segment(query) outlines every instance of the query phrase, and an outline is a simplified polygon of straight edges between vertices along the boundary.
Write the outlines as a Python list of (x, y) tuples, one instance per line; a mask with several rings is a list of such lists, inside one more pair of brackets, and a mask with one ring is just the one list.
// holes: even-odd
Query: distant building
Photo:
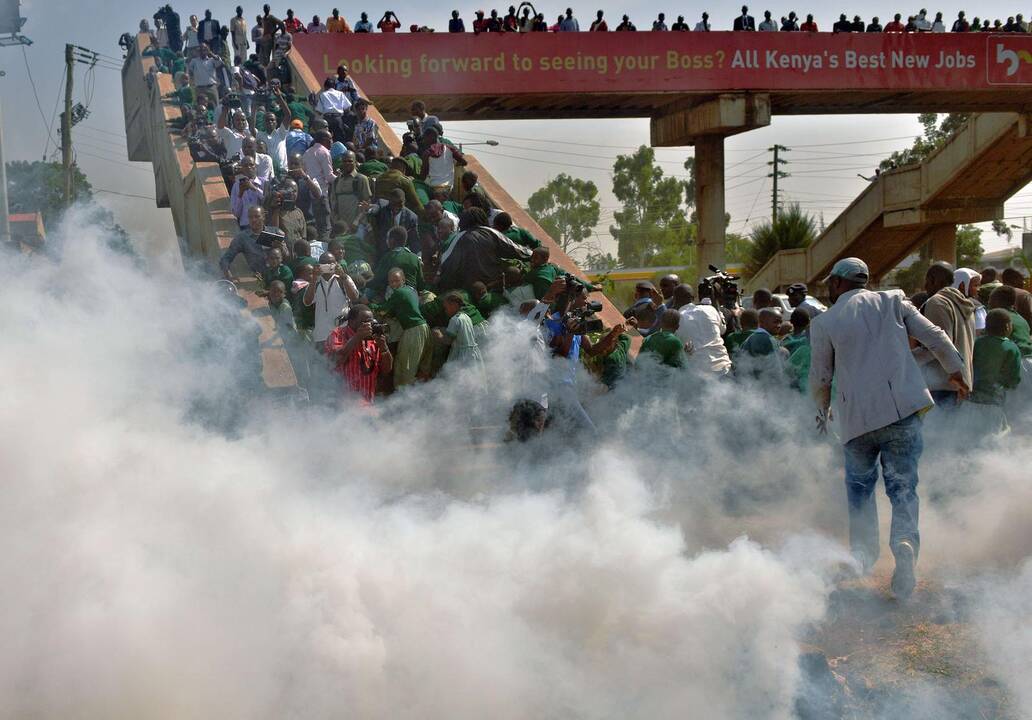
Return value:
[(30, 253), (42, 251), (45, 241), (45, 230), (41, 213), (35, 212), (31, 213), (24, 213), (10, 214), (9, 219), (12, 243), (17, 243), (22, 253)]

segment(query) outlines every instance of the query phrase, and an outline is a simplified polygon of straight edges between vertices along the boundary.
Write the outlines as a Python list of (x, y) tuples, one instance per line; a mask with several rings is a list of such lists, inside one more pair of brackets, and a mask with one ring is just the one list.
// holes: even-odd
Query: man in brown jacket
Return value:
[[(963, 378), (968, 387), (973, 386), (972, 369), (973, 347), (976, 333), (975, 324), (975, 303), (958, 290), (951, 287), (954, 279), (954, 268), (946, 262), (935, 262), (926, 272), (925, 289), (930, 296), (921, 309), (926, 318), (943, 330), (964, 360)], [(957, 388), (950, 380), (949, 374), (927, 348), (919, 347), (913, 351), (915, 359), (922, 368), (928, 388), (936, 404), (945, 408), (955, 407), (958, 400)]]

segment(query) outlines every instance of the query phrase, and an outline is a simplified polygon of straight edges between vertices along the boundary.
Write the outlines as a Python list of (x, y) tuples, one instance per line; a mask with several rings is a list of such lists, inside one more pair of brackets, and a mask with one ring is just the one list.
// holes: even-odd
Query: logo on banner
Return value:
[(988, 38), (988, 48), (987, 79), (990, 84), (1032, 84), (1032, 53), (1028, 42), (997, 36)]

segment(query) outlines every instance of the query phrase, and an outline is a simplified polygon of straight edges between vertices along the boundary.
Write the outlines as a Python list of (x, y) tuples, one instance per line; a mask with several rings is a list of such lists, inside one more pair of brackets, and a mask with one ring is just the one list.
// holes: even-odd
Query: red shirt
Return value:
[(393, 20), (381, 20), (377, 27), (384, 33), (394, 33), (400, 26), (400, 22)]
[(805, 22), (801, 24), (800, 29), (801, 32), (817, 32), (818, 30), (817, 24), (814, 22)]
[(884, 28), (884, 32), (904, 32), (904, 26), (901, 22), (897, 21), (893, 21), (886, 24)]
[(473, 21), (472, 25), (474, 33), (483, 33), (488, 31), (488, 20), (483, 18), (479, 18)]
[(597, 20), (591, 25), (590, 31), (595, 32), (604, 32), (608, 31), (608, 27), (607, 23), (604, 19), (602, 20)]
[(336, 361), (335, 370), (344, 377), (346, 387), (360, 395), (364, 402), (373, 404), (381, 363), (381, 352), (376, 340), (368, 339), (358, 344), (350, 356), (346, 357), (340, 352), (356, 333), (346, 324), (333, 329), (325, 342), (325, 353), (334, 355)]
[(289, 18), (284, 21), (284, 25), (287, 31), (292, 34), (307, 32), (306, 26), (297, 18)]

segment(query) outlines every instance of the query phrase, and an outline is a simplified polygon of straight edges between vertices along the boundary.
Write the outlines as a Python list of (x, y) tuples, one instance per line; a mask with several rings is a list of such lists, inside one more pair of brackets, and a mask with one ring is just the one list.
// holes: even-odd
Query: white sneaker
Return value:
[(915, 568), (916, 560), (914, 548), (910, 541), (901, 541), (895, 548), (896, 563), (891, 583), (892, 593), (900, 600), (906, 600), (912, 594), (915, 584)]

